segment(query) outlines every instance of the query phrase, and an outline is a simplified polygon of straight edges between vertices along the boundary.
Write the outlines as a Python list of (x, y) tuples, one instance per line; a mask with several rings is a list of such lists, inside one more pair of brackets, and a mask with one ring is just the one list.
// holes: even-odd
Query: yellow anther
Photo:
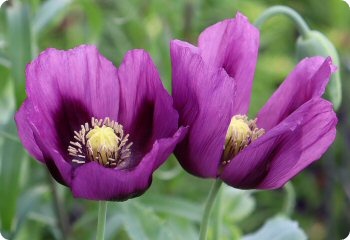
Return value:
[(230, 123), (228, 129), (226, 136), (226, 143), (227, 143), (233, 139), (237, 142), (238, 146), (239, 145), (251, 136), (252, 132), (248, 124), (244, 119), (233, 116)]
[(226, 164), (242, 150), (246, 147), (252, 142), (256, 140), (256, 139), (264, 134), (264, 130), (258, 128), (256, 124), (256, 120), (248, 120), (248, 117), (244, 115), (236, 115), (232, 117), (226, 134), (224, 150), (223, 154), (222, 161), (224, 165)]
[(89, 123), (81, 124), (81, 131), (74, 131), (74, 141), (71, 140), (67, 150), (69, 155), (73, 157), (72, 162), (76, 164), (83, 164), (88, 162), (95, 161), (104, 166), (112, 168), (127, 166), (129, 162), (128, 160), (131, 155), (131, 150), (132, 142), (128, 141), (129, 134), (124, 135), (123, 126), (117, 122), (111, 120), (107, 117), (103, 119), (97, 119), (93, 117), (91, 120), (91, 126)]

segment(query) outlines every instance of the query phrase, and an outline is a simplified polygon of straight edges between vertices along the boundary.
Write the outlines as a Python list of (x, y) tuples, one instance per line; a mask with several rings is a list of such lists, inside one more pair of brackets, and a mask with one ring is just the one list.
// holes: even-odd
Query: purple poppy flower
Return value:
[(94, 46), (81, 46), (67, 51), (49, 49), (40, 54), (38, 58), (28, 65), (26, 72), (26, 84), (27, 98), (15, 117), (21, 141), (30, 154), (46, 166), (57, 181), (71, 188), (75, 197), (97, 200), (123, 200), (140, 195), (150, 186), (153, 172), (166, 160), (185, 133), (185, 128), (178, 129), (178, 114), (172, 105), (172, 99), (163, 86), (156, 68), (147, 52), (140, 50), (129, 51), (118, 69), (114, 67), (112, 63), (102, 56)]
[(256, 119), (250, 121), (247, 116), (255, 68), (257, 60), (259, 43), (259, 31), (239, 12), (235, 18), (222, 21), (204, 30), (199, 37), (198, 47), (175, 39), (171, 43), (171, 50), (174, 105), (180, 115), (180, 124), (190, 126), (188, 134), (176, 149), (175, 153), (184, 169), (197, 176), (207, 178), (220, 178), (228, 185), (239, 188), (273, 189), (281, 187), (290, 179), (321, 156), (335, 139), (337, 119), (331, 103), (321, 98), (331, 74), (335, 69), (329, 58), (313, 57), (301, 61), (259, 112)]

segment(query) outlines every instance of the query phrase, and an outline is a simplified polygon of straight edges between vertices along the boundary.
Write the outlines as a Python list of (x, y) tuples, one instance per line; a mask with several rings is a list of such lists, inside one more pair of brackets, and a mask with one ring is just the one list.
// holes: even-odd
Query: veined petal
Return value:
[(42, 152), (38, 146), (34, 138), (32, 129), (31, 129), (29, 121), (31, 120), (27, 118), (27, 113), (31, 107), (30, 104), (31, 106), (30, 100), (26, 99), (18, 111), (15, 116), (16, 126), (17, 124), (18, 133), (20, 140), (31, 156), (43, 163), (44, 163), (44, 157)]
[(100, 118), (109, 117), (114, 120), (118, 119), (119, 89), (117, 82), (117, 70), (112, 63), (103, 57), (94, 46), (82, 46), (66, 51), (53, 49), (49, 49), (40, 54), (38, 58), (28, 65), (26, 72), (27, 80), (27, 94), (34, 107), (38, 110), (47, 123), (49, 131), (57, 131), (52, 135), (56, 138), (58, 146), (55, 148), (62, 152), (66, 152), (69, 142), (73, 138), (74, 130), (80, 130), (80, 125), (90, 121), (92, 117)]
[(173, 135), (178, 128), (178, 112), (174, 109), (172, 99), (162, 84), (159, 74), (151, 58), (147, 52), (143, 50), (132, 50), (127, 53), (118, 71), (118, 75), (120, 90), (119, 121), (125, 128), (126, 132), (130, 134), (130, 138), (133, 143), (134, 149), (143, 153), (147, 153), (152, 147), (155, 140), (162, 138), (167, 138)]
[(227, 129), (234, 110), (235, 88), (232, 78), (227, 75), (223, 69), (212, 68), (208, 68), (199, 55), (194, 53), (191, 49), (175, 41), (171, 41), (171, 48), (173, 96), (175, 107), (179, 112), (181, 125), (190, 127), (188, 134), (184, 141), (178, 145), (175, 153), (179, 161), (185, 170), (197, 176), (204, 177), (216, 177), (219, 163), (223, 149)]
[(229, 76), (233, 78), (238, 90), (235, 104), (237, 107), (237, 112), (234, 114), (246, 114), (248, 110), (250, 101), (252, 85), (257, 61), (259, 44), (260, 39), (259, 32), (252, 24), (250, 24), (246, 17), (240, 13), (237, 13), (235, 18), (225, 20), (209, 27), (202, 32), (199, 38), (198, 46), (203, 60), (209, 65), (225, 69)]
[(276, 91), (261, 110), (258, 115), (258, 126), (267, 130), (271, 129), (282, 121), (304, 103), (315, 97), (319, 97), (323, 95), (326, 86), (330, 78), (331, 73), (335, 70), (330, 58), (325, 59), (321, 57), (314, 57), (310, 58), (307, 58), (301, 61), (287, 78)]
[(71, 164), (66, 161), (66, 160), (59, 150), (55, 147), (54, 143), (49, 140), (53, 138), (52, 133), (54, 133), (47, 128), (48, 127), (47, 122), (43, 120), (37, 111), (36, 117), (32, 117), (33, 112), (27, 116), (31, 116), (30, 126), (33, 132), (33, 135), (35, 140), (43, 155), (45, 165), (48, 169), (55, 180), (62, 184), (67, 186), (71, 186), (72, 174), (72, 170), (73, 168)]
[(337, 119), (332, 107), (332, 104), (327, 101), (320, 98), (314, 98), (304, 104), (280, 123), (250, 145), (231, 161), (229, 165), (225, 167), (221, 177), (226, 183), (234, 187), (241, 188), (251, 188), (272, 189), (281, 187), (290, 179), (314, 161), (319, 159), (328, 148), (334, 140), (335, 136)]
[(197, 47), (187, 42), (175, 39), (171, 41), (171, 45), (175, 45), (179, 47), (186, 48), (192, 52), (193, 54), (197, 54), (200, 55), (200, 49)]
[(173, 151), (177, 143), (182, 140), (187, 132), (187, 128), (178, 129), (178, 114), (174, 108), (172, 99), (163, 86), (156, 69), (149, 55), (143, 50), (130, 51), (126, 56), (119, 70), (110, 62), (100, 55), (95, 47), (89, 46), (83, 46), (67, 51), (62, 51), (51, 49), (44, 52), (27, 67), (27, 91), (28, 99), (16, 116), (16, 120), (22, 140), (31, 153), (46, 165), (53, 177), (59, 182), (71, 188), (75, 196), (91, 199), (102, 200), (120, 200), (134, 197), (144, 192), (151, 182), (153, 171), (161, 165)]
[(186, 128), (180, 128), (172, 137), (164, 139), (157, 140), (154, 144), (151, 151), (145, 155), (138, 165), (134, 169), (124, 170), (105, 168), (95, 162), (85, 164), (75, 169), (73, 182), (72, 186), (72, 190), (75, 197), (96, 200), (126, 200), (130, 198), (138, 196), (148, 189), (152, 181), (152, 174), (168, 157), (174, 149), (177, 143), (182, 140), (187, 130)]

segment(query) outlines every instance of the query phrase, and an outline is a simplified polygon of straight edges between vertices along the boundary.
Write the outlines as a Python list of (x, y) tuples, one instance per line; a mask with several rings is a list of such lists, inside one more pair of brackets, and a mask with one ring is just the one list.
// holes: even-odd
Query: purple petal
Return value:
[(108, 117), (114, 120), (118, 119), (119, 91), (117, 80), (117, 70), (112, 63), (103, 57), (94, 46), (81, 46), (71, 50), (64, 51), (53, 49), (49, 49), (40, 54), (38, 58), (28, 65), (26, 73), (27, 79), (27, 94), (29, 99), (48, 125), (47, 131), (54, 131), (54, 134), (49, 134), (56, 139), (50, 139), (46, 140), (58, 143), (57, 149), (64, 155), (70, 140), (73, 138), (73, 130), (80, 130), (80, 125), (90, 121), (91, 117), (101, 118)]
[(27, 119), (27, 114), (28, 110), (30, 104), (31, 106), (30, 100), (26, 99), (18, 111), (15, 116), (16, 126), (17, 124), (18, 133), (20, 140), (31, 156), (43, 163), (44, 163), (44, 157), (41, 150), (39, 148), (34, 138), (32, 129), (31, 128), (29, 122), (30, 119)]
[(248, 110), (250, 101), (252, 84), (258, 55), (259, 42), (260, 40), (259, 31), (251, 24), (249, 22), (245, 16), (238, 12), (234, 19), (228, 19), (211, 26), (204, 30), (199, 37), (199, 47), (201, 56), (207, 64), (220, 68), (224, 68), (229, 75), (233, 78), (238, 89), (236, 101), (237, 110), (236, 114), (246, 114)]
[[(72, 168), (71, 164), (66, 161), (62, 155), (61, 152), (56, 149), (54, 143), (48, 139), (52, 139), (52, 131), (47, 131), (48, 126), (46, 122), (42, 120), (38, 111), (36, 117), (32, 117), (29, 122), (32, 130), (34, 138), (44, 157), (44, 162), (53, 177), (60, 183), (67, 186), (71, 186), (72, 176)], [(32, 111), (28, 116), (35, 116)]]
[(314, 98), (303, 105), (279, 124), (246, 148), (226, 166), (221, 176), (221, 178), (229, 185), (240, 188), (253, 188), (270, 189), (279, 188), (290, 179), (314, 161), (319, 159), (328, 148), (334, 140), (335, 136), (337, 119), (332, 107), (332, 104), (325, 100), (318, 98)]
[(330, 58), (325, 59), (321, 57), (313, 57), (311, 58), (306, 58), (299, 63), (294, 70), (281, 85), (271, 97), (265, 105), (260, 111), (258, 115), (258, 126), (267, 130), (272, 128), (281, 122), (285, 118), (303, 104), (313, 98), (322, 96), (331, 74), (335, 69), (333, 66)]
[(182, 48), (186, 48), (192, 52), (194, 54), (200, 55), (200, 49), (197, 47), (187, 42), (175, 39), (171, 41), (171, 45), (175, 45)]
[(177, 143), (182, 140), (187, 130), (184, 128), (180, 128), (172, 138), (161, 139), (155, 142), (151, 150), (141, 161), (138, 166), (131, 170), (122, 170), (105, 168), (95, 162), (87, 163), (75, 169), (72, 190), (75, 197), (96, 200), (124, 200), (141, 195), (145, 191), (148, 189), (152, 181), (152, 175), (155, 169), (156, 169), (164, 162), (174, 149)]
[(172, 71), (173, 87), (173, 95), (175, 107), (179, 112), (180, 118), (180, 125), (186, 126), (190, 126), (188, 135), (183, 142), (179, 144), (176, 150), (176, 155), (184, 169), (197, 176), (204, 177), (216, 177), (227, 130), (231, 118), (233, 114), (234, 109), (235, 89), (233, 80), (221, 69), (208, 68), (199, 55), (193, 53), (191, 49), (176, 41), (171, 41), (171, 48)]
[(175, 133), (178, 128), (178, 114), (173, 105), (172, 99), (164, 87), (162, 83), (156, 67), (148, 53), (143, 50), (134, 50), (127, 53), (118, 71), (118, 75), (120, 86), (119, 120), (125, 128), (126, 132), (130, 134), (130, 139), (134, 142), (133, 149), (139, 149), (143, 153), (149, 152), (153, 144), (157, 139), (170, 137)]

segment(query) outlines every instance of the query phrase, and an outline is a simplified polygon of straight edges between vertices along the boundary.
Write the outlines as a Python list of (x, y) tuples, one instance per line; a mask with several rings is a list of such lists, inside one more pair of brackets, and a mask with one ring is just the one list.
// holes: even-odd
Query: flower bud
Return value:
[(338, 54), (335, 48), (328, 38), (320, 32), (316, 31), (309, 31), (306, 37), (302, 36), (298, 37), (296, 51), (297, 59), (300, 60), (306, 57), (316, 56), (331, 57), (333, 62), (338, 68), (338, 69), (332, 76), (327, 88), (326, 93), (326, 98), (330, 100), (333, 104), (336, 111), (340, 106), (342, 97), (340, 72), (339, 67), (340, 67)]

